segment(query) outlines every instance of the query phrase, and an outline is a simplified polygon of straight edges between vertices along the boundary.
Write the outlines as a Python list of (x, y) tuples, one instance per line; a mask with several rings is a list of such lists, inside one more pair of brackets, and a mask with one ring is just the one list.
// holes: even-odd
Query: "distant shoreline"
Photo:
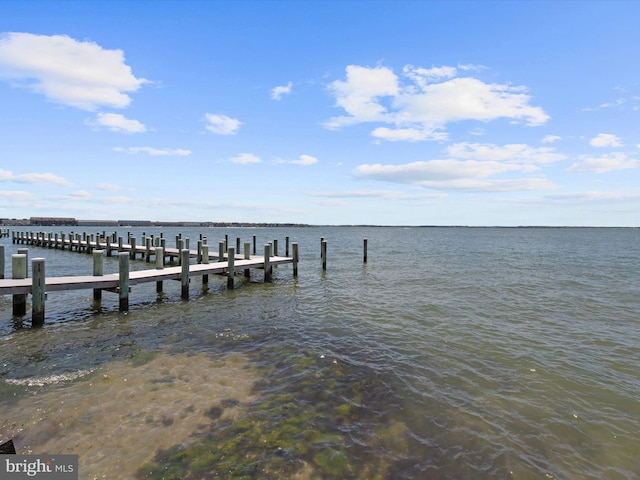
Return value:
[(0, 227), (37, 227), (41, 226), (74, 227), (178, 227), (205, 228), (286, 228), (329, 227), (350, 227), (383, 228), (387, 227), (398, 228), (506, 228), (514, 229), (518, 228), (522, 229), (533, 228), (541, 229), (546, 228), (552, 229), (565, 228), (640, 228), (640, 226), (596, 226), (528, 225), (516, 225), (512, 226), (498, 225), (387, 225), (365, 224), (311, 224), (280, 222), (220, 222), (204, 221), (200, 222), (174, 221), (122, 220), (85, 220), (72, 218), (44, 217), (33, 217), (26, 219), (0, 218)]

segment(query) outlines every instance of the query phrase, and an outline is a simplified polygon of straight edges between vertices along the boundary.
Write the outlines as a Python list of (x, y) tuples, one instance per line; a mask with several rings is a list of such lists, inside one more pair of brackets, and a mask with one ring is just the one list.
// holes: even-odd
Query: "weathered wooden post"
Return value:
[[(12, 279), (22, 279), (26, 278), (25, 273), (27, 269), (26, 265), (27, 261), (27, 256), (24, 254), (12, 254)], [(26, 294), (13, 294), (13, 315), (22, 315), (26, 314)]]
[(228, 234), (225, 234), (224, 247), (225, 254), (227, 251), (228, 253)]
[(203, 263), (202, 260), (203, 256), (202, 251), (203, 244), (202, 239), (199, 239), (197, 242), (197, 258), (196, 263), (199, 264)]
[(123, 252), (123, 237), (121, 236), (119, 236), (117, 241), (118, 245), (118, 251), (119, 253)]
[(321, 246), (322, 270), (326, 270), (327, 258), (327, 241), (323, 240)]
[(286, 236), (285, 239), (285, 256), (288, 257), (289, 255), (289, 236)]
[(253, 235), (252, 239), (253, 241), (253, 247), (252, 254), (255, 255), (256, 255), (256, 235)]
[(264, 282), (271, 282), (272, 278), (272, 272), (270, 263), (271, 251), (272, 247), (271, 244), (264, 244)]
[(218, 261), (221, 262), (224, 260), (224, 255), (225, 245), (224, 241), (220, 241), (219, 244)]
[(235, 264), (235, 247), (228, 247), (228, 254), (227, 277), (227, 289), (234, 289)]
[[(244, 259), (248, 260), (249, 258), (250, 260), (250, 251), (251, 245), (249, 242), (245, 242), (244, 245)], [(244, 275), (246, 278), (250, 278), (250, 268), (246, 268), (244, 271)]]
[[(129, 254), (126, 252), (118, 252), (119, 264), (119, 309), (121, 312), (128, 311), (129, 307)], [(119, 240), (123, 240), (121, 236)]]
[(159, 246), (162, 247), (163, 251), (162, 256), (163, 254), (163, 266), (166, 262), (165, 261), (165, 256), (164, 252), (166, 252), (166, 239), (161, 237)]
[(297, 242), (293, 242), (292, 245), (293, 267), (293, 276), (297, 278), (298, 272), (299, 250), (298, 244)]
[(185, 300), (189, 298), (189, 249), (181, 249), (180, 253), (181, 263), (182, 268), (181, 271), (181, 298)]
[[(160, 270), (164, 269), (164, 247), (155, 247), (155, 259), (156, 269)], [(158, 293), (162, 292), (163, 288), (163, 284), (162, 280), (158, 280), (160, 281), (156, 281), (156, 292)]]
[(182, 265), (182, 250), (185, 249), (184, 242), (185, 241), (181, 238), (179, 238), (177, 239), (178, 259), (178, 265)]
[(363, 262), (366, 263), (367, 263), (367, 259), (368, 255), (367, 251), (368, 249), (368, 239), (366, 238), (364, 238), (363, 245)]
[(45, 284), (45, 258), (34, 258), (32, 261), (32, 327), (42, 326), (44, 324), (45, 312), (46, 289)]
[[(209, 264), (209, 256), (208, 245), (206, 243), (199, 245), (199, 247), (201, 251), (201, 263), (205, 264)], [(208, 274), (203, 274), (202, 277), (202, 281), (203, 285), (209, 284), (208, 283)], [(203, 241), (199, 241), (200, 244)]]
[(16, 252), (20, 255), (25, 255), (25, 261), (23, 265), (24, 270), (23, 275), (25, 275), (19, 278), (28, 278), (28, 248), (18, 248)]
[(130, 236), (129, 241), (129, 242), (131, 249), (130, 254), (130, 258), (135, 260), (136, 256), (136, 237), (134, 236)]
[[(145, 260), (146, 262), (150, 262), (151, 249), (153, 238), (147, 237), (145, 240)], [(156, 264), (157, 262), (157, 256), (156, 258)]]
[(278, 241), (279, 240), (275, 239), (273, 241), (273, 256), (278, 256)]
[(4, 279), (5, 277), (5, 247), (4, 245), (0, 245), (0, 279)]
[[(93, 250), (92, 254), (93, 258), (93, 276), (103, 276), (104, 267), (103, 269), (104, 262), (103, 251), (101, 250)], [(93, 296), (94, 300), (100, 300), (102, 297), (102, 289), (93, 289)]]

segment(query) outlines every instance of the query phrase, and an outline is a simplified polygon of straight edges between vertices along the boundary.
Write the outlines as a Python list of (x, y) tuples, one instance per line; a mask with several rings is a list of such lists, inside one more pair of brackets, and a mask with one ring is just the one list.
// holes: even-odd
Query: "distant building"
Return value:
[(29, 224), (35, 226), (35, 225), (48, 226), (76, 226), (78, 221), (74, 218), (56, 217), (30, 217)]
[(83, 226), (87, 227), (92, 226), (105, 226), (113, 227), (118, 226), (118, 222), (113, 220), (78, 220), (77, 223), (78, 226)]
[(117, 222), (118, 226), (151, 226), (152, 222), (151, 221), (143, 220), (118, 220)]

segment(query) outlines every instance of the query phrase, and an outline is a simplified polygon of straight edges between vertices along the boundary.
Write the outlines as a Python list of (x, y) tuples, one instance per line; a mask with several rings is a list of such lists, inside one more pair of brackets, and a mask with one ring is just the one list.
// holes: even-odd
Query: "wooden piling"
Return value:
[(132, 236), (130, 236), (129, 241), (130, 247), (131, 245), (130, 255), (131, 259), (134, 259), (135, 261), (136, 255), (136, 237)]
[[(104, 267), (103, 269), (104, 262), (103, 251), (101, 250), (93, 250), (92, 254), (93, 258), (93, 276), (103, 276)], [(93, 289), (93, 296), (94, 300), (100, 300), (102, 297), (102, 289)]]
[(219, 244), (218, 261), (223, 261), (224, 259), (225, 243), (224, 241), (220, 241)]
[(299, 250), (298, 244), (299, 243), (295, 242), (292, 245), (293, 268), (293, 276), (297, 278), (298, 272)]
[(264, 282), (272, 282), (272, 271), (270, 263), (271, 251), (272, 247), (271, 244), (264, 244)]
[(181, 298), (185, 300), (189, 298), (189, 249), (181, 249), (180, 253), (181, 263)]
[(286, 236), (285, 239), (285, 256), (288, 257), (289, 255), (289, 244), (290, 240), (289, 236)]
[(368, 239), (366, 238), (364, 238), (363, 243), (363, 262), (366, 263), (367, 263), (368, 251), (367, 253), (368, 247)]
[(0, 245), (0, 279), (4, 279), (5, 277), (5, 247), (4, 245)]
[(45, 312), (46, 289), (45, 288), (45, 258), (34, 258), (32, 261), (32, 327), (42, 326), (44, 324)]
[[(164, 247), (155, 247), (155, 259), (156, 269), (160, 270), (164, 269)], [(163, 282), (160, 280), (156, 282), (156, 292), (158, 293), (162, 292), (163, 288)]]
[(323, 240), (321, 244), (321, 249), (322, 269), (326, 271), (327, 259), (327, 241)]
[(253, 243), (253, 247), (252, 254), (255, 255), (256, 255), (256, 235), (253, 235), (252, 237)]
[(16, 250), (18, 254), (25, 255), (25, 260), (23, 266), (24, 270), (23, 274), (24, 276), (19, 278), (28, 278), (28, 248), (20, 248)]
[[(209, 264), (209, 256), (208, 245), (205, 243), (201, 245), (201, 263), (205, 264)], [(208, 283), (208, 274), (203, 274), (202, 277), (202, 281), (203, 285), (209, 284)]]
[[(26, 268), (27, 256), (24, 254), (12, 254), (12, 279), (22, 279), (26, 278), (25, 271), (26, 273)], [(26, 294), (13, 294), (13, 315), (26, 315)]]
[(234, 289), (235, 263), (235, 247), (229, 247), (228, 250), (227, 274), (227, 289)]
[[(119, 252), (118, 256), (119, 258), (119, 311), (124, 312), (129, 310), (129, 260), (130, 258), (128, 252)], [(119, 240), (122, 240), (121, 236)]]
[[(251, 245), (249, 242), (245, 242), (244, 245), (244, 259), (249, 260), (250, 258), (250, 251)], [(247, 268), (244, 271), (244, 275), (248, 280), (250, 277), (250, 270), (251, 269)]]

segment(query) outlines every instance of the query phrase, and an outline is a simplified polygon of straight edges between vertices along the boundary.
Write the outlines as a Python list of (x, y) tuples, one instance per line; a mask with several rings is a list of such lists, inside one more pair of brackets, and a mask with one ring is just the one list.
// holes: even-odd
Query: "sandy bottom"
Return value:
[(79, 478), (84, 479), (131, 479), (140, 467), (153, 459), (158, 450), (184, 443), (212, 422), (211, 411), (220, 413), (220, 404), (225, 401), (221, 419), (237, 417), (243, 410), (243, 403), (252, 400), (251, 387), (258, 378), (242, 354), (230, 354), (215, 362), (206, 354), (170, 355), (160, 354), (141, 366), (128, 363), (115, 363), (82, 379), (44, 391), (36, 390), (32, 397), (23, 398), (10, 412), (3, 412), (2, 433), (8, 437), (13, 437), (19, 454), (79, 454)]

